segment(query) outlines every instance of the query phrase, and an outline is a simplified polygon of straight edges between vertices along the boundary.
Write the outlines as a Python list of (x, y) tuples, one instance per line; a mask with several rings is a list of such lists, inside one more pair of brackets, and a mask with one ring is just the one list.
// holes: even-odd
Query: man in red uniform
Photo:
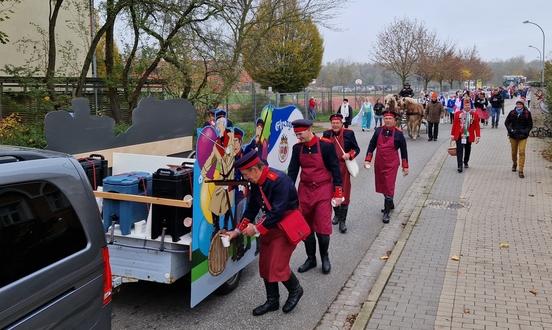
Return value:
[[(403, 175), (408, 175), (409, 171), (408, 159), (406, 141), (402, 132), (396, 126), (396, 122), (397, 114), (391, 111), (385, 111), (383, 115), (384, 117), (384, 126), (378, 127), (375, 131), (370, 141), (365, 160), (365, 167), (369, 169), (373, 156), (373, 152), (377, 149), (375, 160), (375, 180), (376, 192), (384, 194), (383, 223), (389, 223), (391, 210), (395, 208), (393, 200), (395, 189), (395, 183), (399, 165), (402, 165)], [(400, 159), (397, 151), (400, 150)]]
[(352, 160), (360, 153), (360, 149), (356, 140), (355, 134), (352, 130), (344, 128), (342, 120), (343, 116), (338, 113), (330, 115), (331, 129), (323, 132), (323, 137), (331, 140), (334, 145), (335, 151), (338, 157), (344, 196), (344, 201), (340, 206), (334, 207), (334, 217), (332, 223), (334, 225), (339, 223), (339, 231), (342, 233), (346, 233), (347, 229), (346, 224), (346, 219), (348, 211), (348, 206), (350, 201), (351, 185), (351, 177), (346, 165), (345, 160)]
[[(279, 293), (278, 282), (282, 282), (290, 293), (282, 309), (284, 313), (289, 313), (294, 309), (303, 294), (303, 289), (294, 273), (290, 269), (289, 264), (291, 256), (297, 245), (291, 243), (278, 224), (289, 212), (298, 208), (299, 202), (295, 185), (285, 173), (268, 167), (258, 156), (257, 151), (252, 150), (235, 162), (235, 166), (241, 173), (245, 179), (252, 183), (251, 192), (248, 197), (248, 202), (243, 219), (236, 230), (227, 233), (231, 239), (238, 237), (240, 233), (249, 236), (260, 235), (262, 238), (259, 259), (259, 272), (264, 281), (267, 297), (267, 301), (253, 310), (253, 315), (257, 316), (279, 309)], [(256, 225), (251, 223), (261, 208), (264, 215)]]
[(331, 269), (328, 253), (330, 238), (332, 231), (331, 217), (332, 213), (332, 206), (339, 206), (343, 200), (342, 181), (337, 156), (332, 142), (324, 137), (320, 139), (311, 131), (312, 121), (301, 119), (291, 122), (299, 142), (293, 146), (292, 157), (288, 169), (288, 175), (294, 183), (301, 168), (301, 175), (298, 190), (301, 210), (311, 229), (312, 234), (304, 241), (306, 250), (307, 258), (303, 265), (299, 267), (298, 272), (302, 273), (316, 267), (316, 239), (317, 237), (322, 264), (322, 272), (327, 275)]

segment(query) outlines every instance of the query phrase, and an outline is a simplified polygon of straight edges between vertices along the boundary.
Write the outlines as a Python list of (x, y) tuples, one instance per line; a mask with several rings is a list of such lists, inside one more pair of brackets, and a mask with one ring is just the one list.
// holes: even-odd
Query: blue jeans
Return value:
[(491, 112), (492, 126), (496, 126), (497, 128), (498, 124), (501, 110), (501, 108), (491, 108)]
[[(383, 126), (382, 125), (382, 121), (383, 117), (382, 115), (378, 116), (379, 115), (374, 115), (375, 123), (375, 127)], [(379, 120), (379, 124), (378, 126), (378, 122)]]

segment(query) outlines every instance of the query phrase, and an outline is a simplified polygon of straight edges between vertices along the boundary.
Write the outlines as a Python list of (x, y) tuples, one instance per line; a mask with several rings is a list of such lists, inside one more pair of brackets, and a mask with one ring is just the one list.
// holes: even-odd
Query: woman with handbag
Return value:
[[(291, 256), (299, 242), (311, 233), (308, 225), (298, 210), (299, 204), (298, 195), (293, 182), (285, 173), (268, 167), (260, 159), (256, 151), (252, 150), (235, 162), (235, 166), (246, 180), (251, 182), (251, 190), (242, 220), (235, 230), (225, 233), (232, 239), (236, 238), (241, 233), (247, 236), (262, 236), (259, 258), (259, 274), (263, 279), (265, 286), (267, 298), (266, 302), (253, 310), (253, 315), (258, 316), (279, 309), (279, 291), (278, 282), (282, 282), (290, 293), (282, 309), (284, 313), (289, 313), (294, 309), (303, 294), (303, 289), (289, 265)], [(257, 215), (260, 209), (264, 213), (257, 225), (251, 222)], [(287, 223), (289, 225), (284, 228), (283, 223)]]
[[(398, 171), (399, 165), (402, 165), (403, 175), (408, 175), (409, 171), (407, 148), (406, 141), (402, 132), (396, 126), (396, 118), (399, 115), (392, 111), (388, 110), (383, 113), (384, 119), (384, 126), (377, 128), (374, 133), (370, 141), (365, 160), (365, 167), (370, 169), (374, 151), (377, 149), (375, 157), (375, 191), (384, 195), (383, 223), (389, 223), (391, 210), (395, 208), (393, 200), (394, 195), (396, 178)], [(398, 150), (400, 150), (400, 159), (399, 157)]]
[(469, 96), (464, 96), (462, 106), (462, 110), (455, 113), (453, 123), (451, 130), (451, 141), (456, 141), (456, 155), (457, 159), (458, 173), (462, 173), (464, 168), (468, 168), (471, 151), (471, 144), (474, 142), (479, 144), (480, 134), (480, 130), (479, 117), (476, 111), (474, 110)]
[[(353, 130), (344, 128), (342, 122), (343, 116), (338, 113), (330, 115), (331, 129), (323, 132), (323, 137), (331, 141), (334, 145), (339, 164), (342, 181), (343, 193), (345, 198), (341, 205), (333, 207), (334, 213), (334, 217), (332, 221), (333, 226), (339, 224), (339, 231), (345, 234), (347, 230), (346, 221), (351, 192), (351, 174), (354, 178), (358, 173), (358, 165), (354, 159), (360, 152), (360, 150)], [(356, 164), (356, 174), (354, 169)], [(352, 170), (348, 168), (352, 166)]]

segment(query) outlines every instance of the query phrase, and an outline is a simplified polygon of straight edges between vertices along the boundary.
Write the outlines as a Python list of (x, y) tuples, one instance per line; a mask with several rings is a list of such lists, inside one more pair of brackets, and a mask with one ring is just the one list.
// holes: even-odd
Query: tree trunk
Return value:
[(75, 91), (75, 96), (82, 96), (82, 94), (87, 75), (94, 53), (99, 42), (104, 33), (105, 33), (108, 26), (113, 24), (115, 20), (118, 13), (127, 5), (127, 1), (120, 0), (115, 7), (113, 11), (111, 16), (108, 15), (105, 22), (96, 33), (96, 34), (91, 43), (83, 64), (77, 85)]
[(52, 12), (51, 4), (53, 0), (49, 0), (50, 11), (48, 29), (48, 36), (49, 40), (48, 51), (48, 63), (46, 72), (45, 76), (46, 84), (50, 99), (54, 102), (55, 96), (55, 89), (54, 80), (56, 61), (56, 48), (55, 29), (57, 21), (58, 14), (61, 6), (64, 0), (55, 0), (55, 4)]
[[(117, 124), (121, 119), (120, 109), (118, 100), (116, 82), (117, 80), (114, 74), (114, 41), (113, 37), (114, 29), (114, 21), (106, 28), (105, 58), (106, 76), (108, 91), (108, 97), (110, 101), (111, 110), (113, 118)], [(113, 6), (113, 0), (107, 0), (106, 4), (108, 16), (112, 16)]]
[(452, 78), (449, 82), (450, 86), (451, 91), (453, 88), (453, 84), (454, 80)]
[(424, 90), (427, 94), (428, 88), (428, 87), (430, 80), (428, 79), (424, 79)]
[[(132, 2), (129, 9), (131, 15), (134, 37), (133, 46), (124, 66), (122, 76), (122, 84), (124, 96), (125, 100), (128, 102), (130, 96), (129, 81), (129, 76), (131, 67), (137, 51), (139, 39), (139, 29), (136, 14), (136, 9), (134, 3)], [(129, 111), (133, 111), (130, 108)]]
[(401, 73), (400, 77), (402, 85), (403, 87), (405, 84), (407, 79), (407, 75), (402, 75)]
[(441, 80), (443, 79), (439, 80), (440, 90), (441, 94), (443, 91), (443, 80)]

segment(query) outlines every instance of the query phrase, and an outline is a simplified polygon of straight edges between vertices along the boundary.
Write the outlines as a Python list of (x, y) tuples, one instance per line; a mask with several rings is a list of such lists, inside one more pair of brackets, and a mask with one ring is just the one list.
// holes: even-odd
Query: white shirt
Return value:
[(340, 111), (344, 118), (343, 119), (344, 121), (346, 117), (349, 117), (349, 108), (348, 103), (343, 103)]

